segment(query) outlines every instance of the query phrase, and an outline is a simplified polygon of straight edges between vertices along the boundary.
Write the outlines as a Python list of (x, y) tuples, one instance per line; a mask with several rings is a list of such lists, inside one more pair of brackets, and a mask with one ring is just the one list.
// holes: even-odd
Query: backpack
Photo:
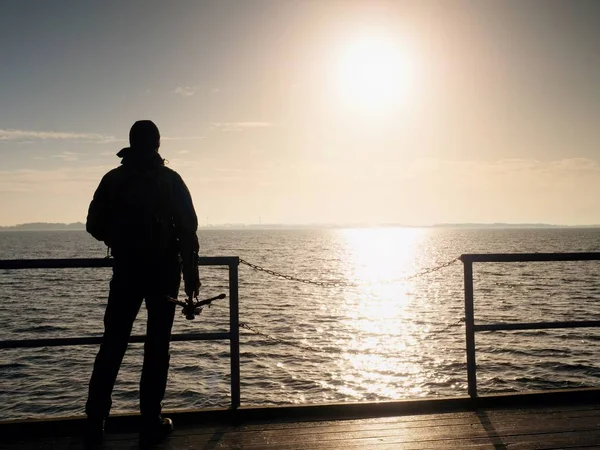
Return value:
[(173, 247), (174, 231), (170, 200), (170, 186), (160, 176), (160, 172), (155, 168), (124, 168), (125, 172), (122, 180), (116, 188), (112, 204), (110, 232), (112, 254), (117, 255), (124, 254), (134, 256), (147, 257), (160, 256)]

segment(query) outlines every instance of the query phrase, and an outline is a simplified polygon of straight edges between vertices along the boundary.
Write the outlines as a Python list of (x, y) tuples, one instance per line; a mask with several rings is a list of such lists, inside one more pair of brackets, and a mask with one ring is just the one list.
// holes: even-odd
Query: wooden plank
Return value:
[[(358, 439), (341, 439), (330, 441), (315, 440), (311, 441), (287, 442), (270, 441), (259, 443), (252, 443), (242, 439), (230, 439), (224, 440), (218, 435), (213, 435), (204, 439), (193, 439), (185, 435), (175, 435), (156, 448), (172, 449), (213, 448), (238, 448), (278, 450), (306, 449), (359, 448), (388, 449), (452, 449), (467, 448), (471, 449), (504, 448), (523, 450), (596, 446), (600, 440), (600, 434), (597, 430), (576, 432), (506, 436), (500, 438), (461, 436), (456, 438), (444, 437), (437, 439), (425, 439), (418, 441), (407, 441), (403, 436), (381, 436)], [(60, 439), (32, 442), (27, 445), (16, 446), (12, 445), (2, 446), (8, 450), (27, 450), (37, 448), (52, 448), (58, 450), (76, 448), (81, 443), (81, 439), (67, 438)], [(103, 448), (110, 449), (117, 449), (138, 448), (137, 435), (126, 440), (108, 440)]]
[[(444, 439), (458, 439), (466, 437), (480, 439), (489, 438), (491, 433), (480, 422), (471, 424), (436, 426), (421, 428), (410, 428), (403, 424), (395, 424), (391, 427), (375, 429), (365, 428), (357, 424), (345, 427), (315, 429), (245, 431), (247, 432), (232, 431), (223, 435), (219, 443), (225, 445), (236, 445), (242, 443), (246, 446), (302, 444), (315, 444), (319, 442), (330, 442), (343, 447), (354, 441), (362, 443), (366, 443), (378, 441), (390, 443), (402, 443), (428, 441), (436, 441)], [(498, 436), (524, 436), (538, 433), (584, 431), (595, 430), (600, 426), (599, 416), (586, 417), (566, 421), (561, 418), (550, 419), (543, 421), (530, 421), (516, 420), (509, 422), (494, 423), (494, 434)], [(198, 440), (205, 442), (208, 434), (197, 435)]]
[[(468, 411), (463, 412), (432, 414), (425, 414), (362, 419), (318, 420), (307, 419), (296, 421), (283, 420), (276, 422), (268, 422), (260, 421), (253, 423), (243, 424), (238, 427), (239, 430), (250, 429), (254, 429), (261, 426), (267, 429), (294, 428), (328, 426), (343, 423), (368, 423), (411, 422), (431, 422), (437, 420), (456, 420), (476, 417), (476, 412)], [(600, 414), (600, 405), (566, 405), (560, 407), (560, 411), (555, 407), (542, 407), (533, 409), (521, 408), (516, 408), (484, 410), (487, 414), (499, 417), (507, 415), (516, 416), (533, 415), (540, 419), (545, 418), (541, 416), (554, 416), (558, 414), (564, 414), (570, 417), (578, 417), (582, 415), (589, 415)]]
[[(600, 443), (600, 407), (596, 405), (582, 406), (568, 406), (549, 408), (493, 410), (439, 414), (428, 416), (418, 415), (393, 418), (285, 423), (259, 423), (240, 426), (187, 426), (177, 427), (174, 435), (158, 448), (170, 449), (201, 448), (243, 448), (273, 450), (342, 448), (405, 449), (503, 448), (528, 449), (584, 447)], [(80, 448), (81, 436), (76, 435), (60, 438), (37, 438), (33, 434), (6, 441), (3, 438), (3, 448), (10, 450), (27, 450), (35, 448), (50, 448), (61, 449)], [(125, 449), (138, 447), (138, 433), (109, 433), (104, 448)]]
[[(352, 403), (274, 407), (243, 407), (235, 411), (228, 409), (211, 409), (166, 411), (179, 425), (210, 422), (229, 423), (242, 423), (308, 421), (375, 418), (380, 417), (399, 417), (414, 416), (431, 417), (435, 414), (472, 411), (474, 406), (514, 409), (518, 406), (528, 405), (534, 407), (559, 405), (600, 405), (600, 388), (584, 388), (572, 390), (554, 390), (545, 392), (506, 394), (480, 397), (475, 404), (466, 397), (425, 399), (371, 403)], [(5, 436), (13, 434), (34, 432), (38, 434), (69, 434), (72, 429), (83, 426), (83, 417), (55, 417), (30, 420), (14, 420), (0, 421), (0, 435)], [(109, 418), (109, 427), (114, 430), (123, 430), (132, 429), (140, 418), (135, 414), (118, 414)]]
[[(429, 415), (393, 417), (374, 419), (345, 420), (335, 421), (293, 422), (246, 424), (234, 428), (225, 426), (217, 427), (200, 427), (188, 426), (184, 427), (189, 434), (204, 434), (227, 431), (246, 432), (289, 430), (306, 430), (313, 433), (322, 428), (326, 428), (331, 431), (337, 429), (344, 430), (348, 428), (377, 429), (400, 427), (415, 428), (423, 428), (433, 426), (453, 426), (480, 423), (480, 417), (474, 412), (467, 413), (448, 413), (441, 415)], [(531, 419), (537, 421), (545, 421), (549, 419), (561, 419), (561, 420), (600, 416), (600, 409), (583, 408), (579, 409), (572, 408), (566, 411), (559, 411), (555, 409), (525, 410), (494, 410), (485, 412), (489, 418), (494, 420), (517, 421)]]
[[(445, 414), (431, 420), (424, 419), (425, 416), (415, 416), (411, 417), (324, 422), (246, 425), (242, 427), (185, 427), (176, 429), (176, 434), (191, 435), (194, 439), (205, 440), (214, 435), (239, 434), (239, 440), (251, 445), (256, 439), (256, 435), (268, 434), (285, 436), (285, 440), (296, 437), (303, 442), (302, 436), (307, 434), (320, 435), (322, 439), (330, 438), (336, 438), (336, 434), (353, 433), (357, 436), (361, 433), (371, 432), (373, 436), (385, 436), (400, 432), (425, 433), (437, 430), (447, 434), (449, 427), (456, 431), (467, 427), (482, 429), (480, 419), (475, 413), (460, 413), (458, 414)], [(557, 422), (562, 425), (568, 424), (568, 420), (578, 419), (578, 423), (582, 424), (581, 419), (587, 417), (597, 422), (600, 411), (592, 409), (571, 409), (569, 412), (547, 410), (541, 414), (536, 411), (492, 411), (486, 413), (497, 415), (486, 420), (492, 421), (497, 432), (525, 423), (528, 419), (546, 424), (542, 431), (549, 425), (555, 428), (552, 423)], [(108, 434), (108, 440), (114, 441), (135, 438), (136, 434)]]
[(206, 442), (186, 441), (171, 437), (168, 448), (170, 449), (193, 448), (229, 449), (234, 448), (276, 450), (300, 450), (315, 449), (366, 448), (373, 449), (388, 448), (392, 449), (415, 448), (458, 449), (462, 448), (483, 449), (493, 449), (494, 447), (487, 441), (474, 442), (468, 439), (462, 439), (455, 441), (438, 440), (438, 441), (425, 443), (413, 442), (403, 443), (392, 439), (380, 438), (365, 439), (360, 441), (352, 440), (340, 440), (332, 442), (316, 441), (290, 443), (270, 442), (259, 444), (251, 444), (241, 441), (236, 442), (214, 441)]
[(497, 442), (512, 450), (536, 450), (565, 449), (580, 448), (584, 447), (591, 448), (599, 448), (600, 444), (600, 431), (596, 430), (584, 431), (556, 433), (536, 434), (524, 436), (508, 436), (502, 438)]

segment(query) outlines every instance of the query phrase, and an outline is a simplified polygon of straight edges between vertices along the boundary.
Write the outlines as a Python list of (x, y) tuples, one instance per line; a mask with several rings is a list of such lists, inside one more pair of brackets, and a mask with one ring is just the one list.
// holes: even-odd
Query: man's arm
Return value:
[(95, 192), (89, 207), (86, 223), (86, 231), (98, 240), (103, 241), (110, 247), (109, 227), (110, 227), (111, 191), (107, 173), (102, 179), (98, 187)]
[(182, 260), (185, 291), (188, 296), (197, 296), (200, 285), (198, 265), (197, 260), (199, 248), (199, 244), (197, 235), (198, 221), (190, 193), (182, 178), (176, 173), (173, 189), (174, 222), (175, 232), (179, 242), (179, 250)]

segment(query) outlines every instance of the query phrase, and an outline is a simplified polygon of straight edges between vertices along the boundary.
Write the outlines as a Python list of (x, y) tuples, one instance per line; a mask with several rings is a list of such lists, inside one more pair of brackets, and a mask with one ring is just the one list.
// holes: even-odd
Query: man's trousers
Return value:
[(142, 258), (116, 258), (104, 320), (104, 333), (101, 345), (95, 361), (89, 387), (89, 394), (86, 406), (87, 417), (102, 418), (108, 417), (112, 403), (112, 393), (119, 369), (128, 344), (133, 324), (143, 300), (145, 299), (148, 315), (146, 338), (144, 346), (144, 356), (140, 388), (140, 411), (143, 417), (154, 418), (161, 414), (161, 403), (165, 393), (170, 359), (169, 346), (176, 305), (166, 299), (167, 295), (176, 298), (178, 293), (181, 279), (181, 267), (178, 256), (174, 254), (155, 262)]

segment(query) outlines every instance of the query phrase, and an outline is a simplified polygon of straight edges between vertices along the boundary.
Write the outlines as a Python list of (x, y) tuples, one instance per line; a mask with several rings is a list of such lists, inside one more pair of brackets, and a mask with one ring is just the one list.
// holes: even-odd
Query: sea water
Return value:
[[(287, 280), (240, 265), (240, 320), (252, 329), (241, 328), (241, 399), (243, 405), (271, 405), (374, 401), (467, 395), (463, 277), (461, 262), (419, 276), (411, 277), (471, 252), (557, 252), (600, 251), (600, 229), (497, 229), (359, 228), (355, 229), (204, 229), (199, 232), (202, 256), (238, 256), (250, 262), (295, 278), (341, 283), (330, 287)], [(600, 265), (596, 262), (570, 262), (562, 263), (475, 263), (475, 314), (477, 323), (594, 320), (600, 319)], [(594, 386), (600, 381), (600, 330), (592, 328), (509, 332), (477, 333), (478, 392), (483, 393)], [(111, 269), (0, 270), (0, 340), (101, 335)], [(0, 419), (82, 414), (97, 346), (68, 346), (0, 351)], [(230, 401), (229, 341), (172, 342), (171, 366), (164, 408), (227, 407)], [(107, 249), (82, 231), (25, 232), (0, 232), (0, 259), (104, 257)], [(130, 344), (113, 393), (113, 411), (137, 411), (143, 344)], [(215, 303), (192, 322), (177, 313), (173, 333), (228, 331), (229, 307), (226, 300)], [(228, 292), (227, 269), (201, 267), (202, 297)], [(142, 306), (132, 334), (144, 334), (146, 313)]]

